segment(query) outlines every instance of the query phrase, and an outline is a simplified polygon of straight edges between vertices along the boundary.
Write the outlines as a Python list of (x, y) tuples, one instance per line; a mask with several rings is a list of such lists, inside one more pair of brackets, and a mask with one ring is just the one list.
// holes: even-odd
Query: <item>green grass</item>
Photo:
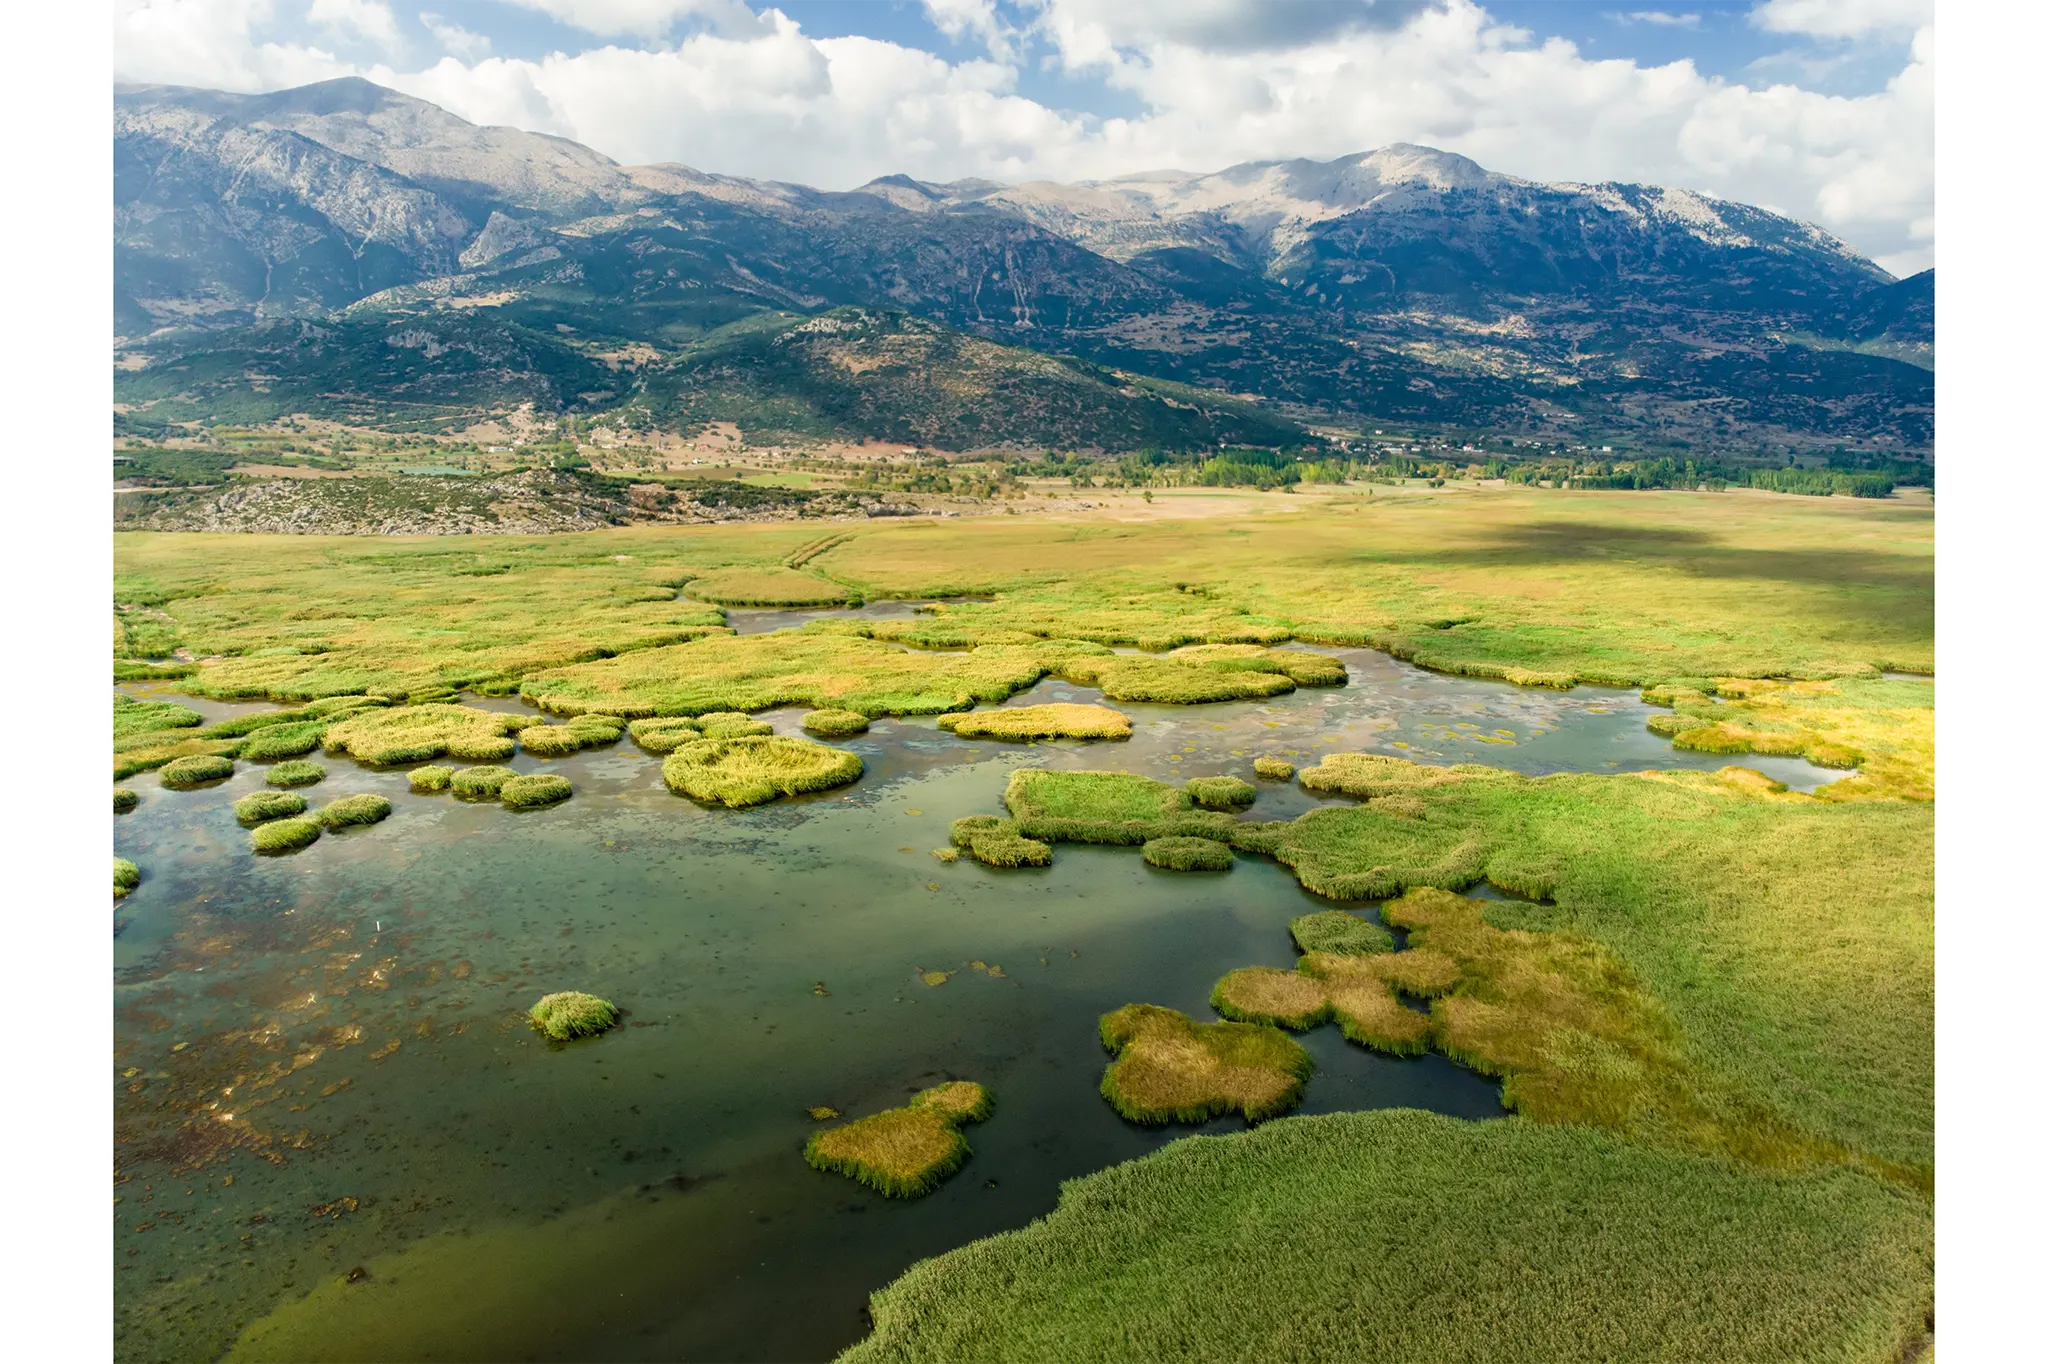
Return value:
[(451, 780), (451, 791), (460, 800), (498, 800), (504, 785), (518, 775), (514, 770), (502, 766), (486, 765), (457, 770)]
[(113, 794), (113, 813), (120, 814), (131, 812), (140, 804), (139, 794), (130, 788), (115, 787)]
[(616, 1026), (619, 1020), (619, 1010), (610, 1002), (584, 992), (568, 991), (545, 995), (531, 1007), (528, 1014), (530, 1025), (553, 1041), (565, 1041), (597, 1035)]
[(139, 868), (131, 861), (116, 856), (113, 860), (113, 898), (124, 898), (139, 886), (142, 878)]
[(293, 792), (278, 790), (254, 792), (236, 801), (234, 807), (238, 821), (245, 827), (251, 827), (272, 820), (292, 817), (304, 813), (308, 805), (304, 798)]
[(721, 570), (689, 580), (684, 588), (690, 599), (732, 606), (771, 607), (793, 607), (859, 605), (859, 593), (818, 574), (776, 566)]
[(281, 787), (296, 787), (315, 784), (325, 779), (326, 768), (317, 762), (295, 760), (277, 763), (267, 771), (266, 780), (271, 785)]
[(1931, 680), (1866, 678), (1794, 682), (1724, 678), (1700, 682), (1724, 698), (1717, 702), (1693, 686), (1646, 689), (1645, 700), (1676, 706), (1675, 713), (1650, 717), (1649, 729), (1672, 738), (1675, 749), (1725, 754), (1756, 753), (1799, 756), (1818, 766), (1856, 770), (1850, 775), (1815, 792), (1828, 800), (1934, 798), (1934, 685)]
[(1406, 1109), (1282, 1119), (1238, 1135), (1186, 1137), (1150, 1155), (1065, 1184), (1051, 1216), (918, 1264), (872, 1299), (874, 1333), (841, 1356), (841, 1364), (1000, 1360), (1016, 1362), (1413, 1360), (1430, 1364), (1783, 1359), (1877, 1363), (1908, 1357), (1926, 1336), (1932, 1307), (1932, 1218), (1930, 1205), (1849, 1170), (1791, 1176), (1632, 1145), (1592, 1129), (1539, 1126), (1516, 1118), (1476, 1124)]
[(1003, 799), (1020, 833), (1039, 840), (1134, 845), (1165, 837), (1208, 837), (1224, 835), (1238, 824), (1231, 816), (1195, 810), (1188, 792), (1167, 783), (1125, 773), (1060, 771), (1025, 769), (1011, 774)]
[(963, 1124), (987, 1120), (993, 1110), (992, 1099), (979, 1083), (954, 1080), (919, 1092), (908, 1104), (812, 1134), (804, 1147), (805, 1160), (816, 1169), (845, 1175), (889, 1197), (914, 1198), (929, 1193), (965, 1162), (972, 1149), (959, 1129)]
[(1232, 810), (1242, 808), (1255, 802), (1258, 790), (1251, 784), (1233, 776), (1209, 776), (1192, 778), (1183, 786), (1195, 804), (1205, 809), (1216, 810)]
[(174, 702), (158, 701), (139, 701), (123, 692), (115, 691), (113, 695), (113, 735), (117, 741), (141, 734), (170, 730), (195, 729), (203, 725), (203, 718), (196, 711)]
[(321, 743), (328, 754), (345, 754), (372, 765), (391, 765), (423, 761), (445, 756), (463, 760), (493, 762), (512, 756), (517, 746), (510, 736), (535, 721), (535, 717), (512, 715), (452, 704), (436, 703), (359, 711), (330, 725)]
[(869, 718), (859, 712), (842, 709), (820, 709), (807, 712), (802, 721), (802, 727), (806, 732), (821, 738), (843, 738), (865, 732), (869, 727)]
[(242, 745), (240, 756), (252, 761), (271, 761), (303, 756), (320, 747), (324, 733), (330, 727), (323, 720), (305, 723), (269, 726), (259, 730)]
[(340, 798), (321, 808), (314, 816), (326, 829), (333, 830), (379, 823), (390, 815), (393, 807), (388, 799), (379, 795), (364, 793)]
[(528, 774), (514, 777), (504, 783), (499, 793), (502, 803), (509, 809), (536, 809), (555, 804), (567, 799), (573, 794), (573, 786), (566, 778), (552, 774)]
[(1033, 741), (1043, 739), (1070, 739), (1101, 740), (1129, 738), (1132, 729), (1128, 717), (1110, 708), (1088, 704), (1050, 703), (1041, 705), (1003, 708), (943, 715), (937, 721), (938, 726), (963, 738), (988, 738), (1006, 741)]
[(252, 830), (252, 846), (257, 853), (272, 854), (292, 852), (310, 845), (321, 836), (321, 824), (317, 818), (299, 817), (265, 823)]
[(684, 743), (704, 737), (694, 718), (686, 717), (636, 719), (629, 724), (629, 731), (634, 741), (649, 752), (665, 755)]
[(1211, 839), (1196, 837), (1165, 837), (1147, 841), (1142, 847), (1142, 857), (1147, 864), (1164, 869), (1180, 871), (1228, 871), (1234, 864), (1234, 855), (1228, 845)]
[(163, 766), (159, 774), (163, 785), (172, 789), (192, 789), (223, 780), (233, 774), (235, 763), (228, 757), (193, 755), (174, 759)]
[(770, 722), (759, 720), (742, 712), (730, 711), (705, 713), (694, 718), (702, 737), (709, 739), (737, 739), (773, 734), (773, 726)]
[(1257, 777), (1268, 780), (1289, 781), (1294, 777), (1296, 770), (1295, 765), (1282, 759), (1269, 756), (1261, 756), (1254, 759), (1254, 772)]
[(579, 715), (565, 725), (529, 724), (518, 731), (519, 746), (535, 756), (546, 758), (564, 757), (587, 748), (597, 747), (616, 742), (625, 731), (625, 722), (616, 718), (596, 715)]
[(1104, 1046), (1115, 1058), (1104, 1072), (1101, 1094), (1121, 1116), (1136, 1123), (1197, 1122), (1238, 1111), (1250, 1122), (1273, 1116), (1296, 1105), (1314, 1065), (1307, 1052), (1277, 1027), (1241, 1022), (1195, 1023), (1179, 1012), (1145, 1004), (1130, 1004), (1102, 1016), (1099, 1031)]
[(1023, 836), (1018, 832), (1015, 821), (992, 816), (969, 816), (953, 821), (950, 831), (951, 841), (985, 865), (1000, 867), (1042, 866), (1051, 865), (1052, 849), (1046, 843)]
[(456, 769), (439, 765), (428, 765), (412, 770), (408, 775), (409, 789), (416, 794), (431, 794), (449, 790)]
[(864, 769), (861, 759), (852, 753), (792, 737), (768, 735), (723, 740), (704, 739), (679, 747), (663, 763), (663, 778), (672, 791), (706, 803), (737, 808), (765, 803), (774, 799), (844, 786), (858, 779)]
[(1304, 953), (1330, 953), (1342, 955), (1369, 955), (1393, 950), (1395, 940), (1385, 927), (1355, 914), (1340, 910), (1328, 910), (1293, 918), (1289, 923), (1289, 932), (1298, 950)]

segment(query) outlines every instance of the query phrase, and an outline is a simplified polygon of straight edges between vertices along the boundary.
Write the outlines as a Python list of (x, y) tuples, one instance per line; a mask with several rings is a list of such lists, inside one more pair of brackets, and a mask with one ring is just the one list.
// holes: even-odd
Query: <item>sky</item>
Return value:
[(1248, 160), (1339, 157), (1402, 141), (1463, 153), (1492, 170), (1543, 181), (1664, 183), (1766, 207), (1821, 225), (1900, 276), (1934, 265), (1934, 0), (1724, 0), (1649, 8), (1636, 0), (792, 0), (776, 5), (730, 0), (115, 0), (114, 79), (259, 92), (355, 74), (434, 102), (468, 120), (568, 136), (624, 163), (676, 161), (702, 170), (845, 189), (892, 172), (938, 182), (972, 176), (1011, 182), (1098, 179), (1162, 168), (1207, 171)]

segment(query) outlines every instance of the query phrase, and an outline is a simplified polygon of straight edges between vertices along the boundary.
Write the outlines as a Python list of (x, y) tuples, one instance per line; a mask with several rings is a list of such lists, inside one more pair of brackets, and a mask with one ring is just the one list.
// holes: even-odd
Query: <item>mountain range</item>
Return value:
[(117, 400), (170, 418), (299, 410), (324, 401), (361, 414), (398, 400), (452, 413), (527, 400), (546, 410), (598, 412), (635, 404), (657, 419), (749, 419), (767, 428), (912, 438), (949, 448), (1058, 442), (1109, 449), (1284, 439), (1316, 421), (1630, 437), (1645, 444), (1744, 452), (1766, 444), (1928, 451), (1933, 441), (1933, 272), (1900, 281), (1816, 226), (1681, 189), (1629, 184), (1543, 184), (1496, 173), (1454, 154), (1402, 143), (1331, 161), (1258, 161), (1211, 173), (1163, 171), (1077, 184), (930, 183), (893, 175), (838, 193), (662, 165), (624, 166), (564, 138), (471, 124), (435, 106), (355, 78), (254, 96), (162, 86), (116, 88), (114, 148)]

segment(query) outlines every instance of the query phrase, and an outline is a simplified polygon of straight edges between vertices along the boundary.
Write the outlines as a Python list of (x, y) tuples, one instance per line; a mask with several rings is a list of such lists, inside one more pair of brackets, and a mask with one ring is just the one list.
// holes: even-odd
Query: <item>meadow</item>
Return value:
[[(1032, 876), (1068, 843), (1106, 844), (1192, 884), (1271, 857), (1315, 894), (1378, 910), (1380, 920), (1314, 915), (1212, 986), (1219, 1022), (1154, 1005), (1142, 978), (1103, 1024), (1104, 1099), (1136, 1122), (1244, 1114), (1252, 1131), (1191, 1139), (1072, 1184), (1048, 1219), (924, 1262), (874, 1299), (875, 1335), (847, 1358), (1410, 1358), (1899, 1357), (1925, 1335), (1931, 1302), (1933, 1114), (1933, 688), (1932, 655), (1932, 509), (1893, 502), (1766, 495), (1449, 489), (1380, 498), (1345, 488), (1196, 520), (889, 521), (821, 537), (816, 525), (647, 528), (534, 538), (385, 539), (123, 534), (116, 541), (115, 673), (202, 697), (284, 702), (276, 721), (206, 723), (173, 700), (115, 701), (116, 778), (162, 767), (166, 787), (219, 781), (240, 763), (324, 752), (365, 763), (541, 757), (630, 738), (665, 761), (668, 788), (717, 808), (858, 782), (862, 760), (825, 742), (763, 735), (744, 712), (802, 705), (829, 742), (884, 716), (944, 715), (962, 739), (1119, 738), (1122, 714), (999, 708), (1049, 675), (1137, 706), (1192, 707), (1345, 683), (1342, 664), (1288, 644), (1368, 645), (1432, 669), (1544, 688), (1643, 687), (1655, 734), (1736, 765), (1722, 771), (1523, 776), (1491, 768), (1418, 766), (1378, 752), (1260, 760), (1170, 783), (1127, 773), (1017, 769), (996, 813), (952, 809), (952, 843), (998, 876)], [(1283, 1118), (1311, 1068), (1291, 1034), (1335, 1023), (1356, 1043), (1401, 1055), (1437, 1050), (1502, 1081), (1514, 1118), (1477, 1125), (1408, 1111)], [(956, 1167), (965, 1138), (903, 1109), (860, 1120), (892, 1142), (916, 1128), (916, 1151), (882, 1158), (814, 1150), (814, 1161), (897, 1193)], [(733, 634), (725, 605), (936, 600), (912, 619), (832, 619), (770, 634)], [(368, 815), (275, 794), (247, 809), (257, 844), (285, 851)], [(570, 794), (500, 767), (417, 768), (416, 787), (516, 806)], [(1807, 795), (1740, 768), (1745, 753), (1800, 755), (1843, 776)], [(460, 705), (462, 692), (521, 697), (567, 725)], [(1295, 781), (1293, 819), (1260, 819), (1263, 794)]]

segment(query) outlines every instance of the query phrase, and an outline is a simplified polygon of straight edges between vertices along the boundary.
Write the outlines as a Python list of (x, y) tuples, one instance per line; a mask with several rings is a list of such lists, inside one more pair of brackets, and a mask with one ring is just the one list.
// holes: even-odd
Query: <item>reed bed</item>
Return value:
[(1197, 837), (1166, 837), (1147, 841), (1142, 847), (1142, 858), (1149, 865), (1167, 870), (1182, 871), (1229, 871), (1233, 866), (1236, 858), (1227, 844), (1210, 839)]
[(528, 1015), (531, 1026), (553, 1041), (566, 1041), (598, 1035), (616, 1026), (619, 1020), (619, 1010), (611, 1002), (579, 990), (546, 994), (530, 1008)]
[(1127, 739), (1132, 731), (1128, 717), (1111, 708), (1088, 704), (1050, 703), (1041, 705), (993, 709), (941, 715), (936, 724), (960, 737), (1018, 742), (1052, 739), (1103, 740)]
[(1327, 910), (1297, 917), (1289, 921), (1289, 932), (1298, 950), (1304, 953), (1327, 953), (1341, 955), (1370, 955), (1394, 950), (1394, 937), (1384, 926), (1356, 914), (1340, 910)]
[(380, 822), (392, 814), (392, 803), (383, 796), (367, 793), (363, 793), (340, 798), (319, 809), (314, 816), (326, 829), (331, 830), (370, 825)]
[(912, 1198), (925, 1195), (962, 1166), (972, 1150), (960, 1128), (964, 1124), (986, 1120), (993, 1111), (991, 1098), (981, 1084), (955, 1080), (920, 1092), (906, 1105), (813, 1133), (805, 1144), (805, 1159), (816, 1169), (845, 1175), (889, 1197)]
[(1199, 1122), (1235, 1111), (1254, 1122), (1295, 1107), (1314, 1065), (1306, 1052), (1278, 1028), (1239, 1022), (1195, 1023), (1179, 1012), (1151, 1005), (1131, 1004), (1103, 1016), (1099, 1023), (1103, 1045), (1115, 1058), (1105, 1071), (1100, 1092), (1122, 1117), (1138, 1123)]
[(428, 765), (412, 770), (408, 775), (409, 789), (416, 794), (433, 794), (449, 790), (456, 770), (444, 765)]
[(500, 787), (499, 798), (506, 808), (518, 810), (537, 809), (557, 804), (573, 795), (573, 785), (568, 779), (554, 774), (528, 774), (513, 777)]
[(141, 873), (135, 862), (116, 856), (113, 860), (113, 896), (117, 899), (124, 898), (141, 885)]
[(856, 781), (865, 769), (859, 755), (793, 737), (769, 735), (728, 739), (702, 739), (677, 748), (663, 763), (663, 778), (672, 791), (706, 803), (738, 808), (760, 804), (782, 797), (835, 788)]
[(468, 761), (495, 762), (512, 756), (517, 746), (511, 735), (537, 720), (533, 717), (511, 715), (453, 704), (435, 703), (362, 710), (330, 725), (321, 742), (328, 754), (345, 754), (367, 764), (384, 766), (425, 761), (445, 756)]
[(224, 780), (234, 773), (234, 763), (229, 757), (193, 755), (174, 759), (163, 766), (158, 774), (164, 787), (180, 790), (194, 789)]
[(1257, 789), (1251, 784), (1233, 776), (1206, 776), (1189, 779), (1183, 786), (1196, 806), (1211, 810), (1235, 810), (1251, 805), (1257, 799)]
[(297, 851), (317, 841), (322, 831), (321, 823), (315, 818), (299, 817), (267, 822), (256, 827), (252, 832), (251, 843), (256, 852), (264, 854), (279, 854)]
[(856, 711), (829, 708), (809, 711), (803, 718), (802, 727), (806, 732), (821, 738), (845, 738), (866, 732), (870, 726), (868, 717)]
[(139, 794), (132, 789), (118, 786), (113, 789), (113, 812), (118, 815), (130, 812), (137, 808), (140, 802)]
[(458, 769), (451, 778), (450, 789), (455, 797), (462, 800), (477, 801), (498, 799), (505, 784), (519, 775), (512, 769), (496, 765), (485, 765)]
[(313, 761), (292, 760), (278, 763), (270, 767), (266, 775), (266, 782), (274, 787), (289, 788), (316, 784), (325, 778), (327, 769), (322, 765)]
[(236, 801), (234, 809), (238, 822), (245, 827), (253, 827), (267, 821), (298, 816), (305, 812), (308, 804), (303, 797), (293, 792), (281, 790), (267, 790), (252, 793)]

